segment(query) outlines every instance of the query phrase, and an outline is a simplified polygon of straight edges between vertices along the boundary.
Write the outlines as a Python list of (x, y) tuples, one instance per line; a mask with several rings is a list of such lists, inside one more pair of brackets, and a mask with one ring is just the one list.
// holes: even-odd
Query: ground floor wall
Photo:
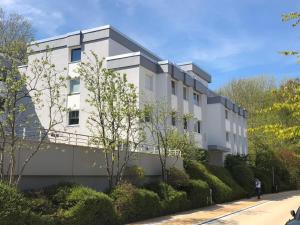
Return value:
[[(23, 189), (30, 189), (38, 188), (61, 182), (73, 182), (89, 186), (99, 190), (103, 190), (107, 188), (107, 174), (105, 156), (103, 151), (95, 148), (62, 144), (48, 143), (43, 146), (27, 165), (23, 173), (23, 177), (19, 186)], [(143, 168), (147, 179), (155, 179), (161, 175), (161, 166), (159, 156), (155, 154), (136, 152), (130, 152), (131, 156), (127, 166), (139, 166)], [(16, 176), (19, 174), (23, 163), (30, 153), (36, 149), (36, 142), (24, 142), (20, 145), (20, 149), (16, 154)], [(175, 157), (169, 157), (167, 161), (168, 167), (174, 166), (179, 169), (183, 170), (183, 162), (181, 158), (173, 156)], [(8, 162), (7, 156), (5, 164), (6, 166), (5, 171), (7, 170)], [(120, 159), (121, 164), (124, 156), (121, 152)]]

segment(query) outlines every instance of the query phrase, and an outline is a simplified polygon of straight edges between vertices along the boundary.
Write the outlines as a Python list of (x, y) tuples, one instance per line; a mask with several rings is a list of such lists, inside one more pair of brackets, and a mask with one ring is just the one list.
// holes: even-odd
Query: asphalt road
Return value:
[(283, 225), (291, 218), (290, 211), (293, 210), (297, 210), (300, 205), (300, 197), (299, 192), (287, 192), (282, 194), (272, 195), (266, 198), (267, 201), (260, 204), (244, 210), (237, 212), (231, 212), (233, 213), (207, 223), (199, 223), (205, 225), (211, 224), (209, 225)]

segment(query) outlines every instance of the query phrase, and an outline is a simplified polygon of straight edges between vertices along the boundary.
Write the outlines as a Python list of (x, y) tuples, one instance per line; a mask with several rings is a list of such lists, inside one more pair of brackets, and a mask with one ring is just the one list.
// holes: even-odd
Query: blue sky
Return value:
[(295, 0), (167, 0), (53, 0), (0, 0), (0, 6), (9, 11), (15, 11), (25, 16), (31, 20), (34, 26), (36, 40), (81, 29), (85, 29), (110, 24), (137, 41), (161, 57), (176, 63), (189, 61), (193, 61), (213, 76), (213, 81), (210, 87), (216, 89), (231, 79), (259, 75), (267, 75), (274, 76), (279, 80), (291, 77), (299, 77), (300, 65), (296, 65), (294, 58), (281, 56), (277, 51), (289, 49), (298, 50), (300, 34), (300, 28), (293, 28), (287, 23), (281, 22), (281, 15), (287, 12), (300, 11), (300, 1)]

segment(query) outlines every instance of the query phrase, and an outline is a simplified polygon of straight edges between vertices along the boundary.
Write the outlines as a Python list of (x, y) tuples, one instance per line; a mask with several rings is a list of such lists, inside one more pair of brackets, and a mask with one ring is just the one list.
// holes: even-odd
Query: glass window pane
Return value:
[(176, 95), (176, 85), (175, 81), (172, 80), (171, 82), (172, 90), (172, 94), (175, 95)]
[(70, 111), (69, 114), (69, 125), (79, 124), (79, 111), (77, 110), (75, 111)]
[(70, 80), (70, 93), (79, 93), (80, 91), (80, 79), (72, 79), (74, 80)]
[(80, 61), (81, 59), (81, 48), (75, 48), (77, 49), (72, 49), (71, 52), (71, 62)]

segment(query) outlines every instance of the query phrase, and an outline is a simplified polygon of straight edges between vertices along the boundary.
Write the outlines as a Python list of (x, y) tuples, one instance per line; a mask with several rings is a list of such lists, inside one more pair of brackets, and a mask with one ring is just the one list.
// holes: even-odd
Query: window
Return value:
[(226, 142), (229, 142), (229, 132), (226, 132)]
[(152, 91), (153, 89), (153, 77), (150, 75), (145, 75), (145, 88), (148, 90)]
[(72, 125), (79, 124), (79, 111), (77, 110), (75, 111), (70, 111), (69, 114), (69, 125)]
[(195, 93), (193, 93), (193, 98), (194, 104), (199, 106), (200, 104), (200, 98), (199, 94)]
[(173, 95), (176, 95), (176, 83), (173, 79), (171, 82), (172, 92)]
[(188, 125), (187, 118), (183, 118), (183, 126), (186, 131), (188, 127)]
[(183, 88), (183, 96), (184, 100), (188, 100), (188, 89), (185, 85)]
[(0, 97), (0, 109), (3, 110), (4, 110), (5, 98)]
[(225, 110), (225, 119), (228, 119), (228, 110)]
[(172, 126), (176, 126), (176, 112), (172, 112), (171, 120)]
[(80, 79), (73, 79), (71, 80), (70, 81), (70, 94), (77, 93), (81, 92), (80, 91)]
[(201, 121), (197, 120), (199, 121), (195, 121), (197, 122), (194, 124), (194, 132), (199, 133), (201, 133)]
[(146, 110), (145, 115), (144, 121), (146, 122), (150, 122), (151, 120), (151, 114), (148, 110), (147, 112)]
[(72, 49), (71, 52), (71, 62), (73, 62), (80, 61), (81, 59), (81, 48), (75, 48), (77, 49)]
[(234, 139), (234, 144), (236, 144), (236, 134), (233, 135)]

